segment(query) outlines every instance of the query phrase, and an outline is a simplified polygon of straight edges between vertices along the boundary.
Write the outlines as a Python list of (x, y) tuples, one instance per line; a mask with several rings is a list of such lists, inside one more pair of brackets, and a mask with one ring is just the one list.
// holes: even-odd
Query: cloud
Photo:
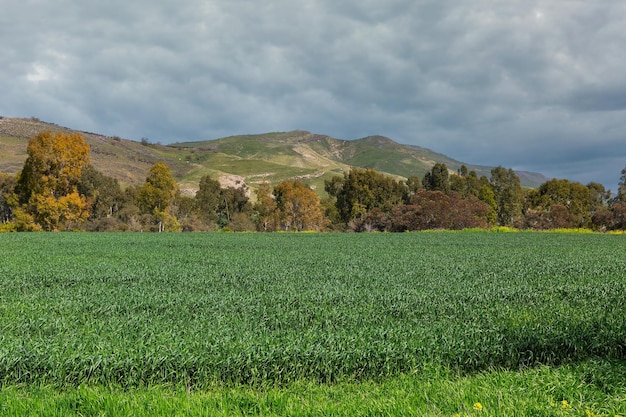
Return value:
[(575, 0), (549, 2), (480, 0), (471, 2), (349, 0), (341, 2), (322, 0), (256, 2), (249, 0), (197, 0), (80, 2), (76, 1), (10, 0), (0, 15), (0, 89), (3, 93), (0, 114), (36, 117), (77, 128), (136, 139), (144, 137), (163, 142), (214, 138), (231, 134), (303, 129), (349, 139), (380, 133), (401, 142), (425, 146), (470, 163), (499, 165), (536, 170), (555, 176), (602, 182), (613, 187), (626, 160), (626, 82), (624, 45), (626, 41), (626, 8), (621, 1), (586, 2)]

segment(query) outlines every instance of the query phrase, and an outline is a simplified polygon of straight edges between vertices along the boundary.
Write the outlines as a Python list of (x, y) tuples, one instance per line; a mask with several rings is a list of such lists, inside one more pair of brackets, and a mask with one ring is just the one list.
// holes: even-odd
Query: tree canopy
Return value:
[(82, 170), (89, 162), (89, 147), (82, 136), (74, 133), (68, 134), (59, 132), (53, 135), (50, 131), (43, 131), (29, 140), (27, 151), (28, 156), (23, 168), (17, 177), (17, 183), (15, 189), (16, 199), (15, 216), (21, 220), (19, 229), (26, 230), (41, 228), (45, 230), (71, 229), (84, 222), (89, 216), (89, 208), (84, 195), (79, 194), (78, 189), (81, 180)]
[(292, 230), (296, 231), (311, 230), (322, 230), (324, 227), (324, 216), (319, 196), (308, 186), (298, 180), (292, 181), (285, 181), (277, 185), (274, 189), (274, 195), (276, 199), (276, 206), (279, 211), (280, 220), (284, 230)]

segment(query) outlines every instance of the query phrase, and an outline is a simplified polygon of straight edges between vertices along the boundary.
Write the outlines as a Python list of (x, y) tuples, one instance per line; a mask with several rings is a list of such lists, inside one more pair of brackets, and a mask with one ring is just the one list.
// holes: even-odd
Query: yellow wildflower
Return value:
[(561, 407), (564, 408), (570, 408), (572, 407), (568, 402), (567, 400), (562, 400), (561, 403)]
[(475, 402), (473, 406), (473, 410), (477, 411), (481, 411), (483, 408), (482, 404), (479, 402)]

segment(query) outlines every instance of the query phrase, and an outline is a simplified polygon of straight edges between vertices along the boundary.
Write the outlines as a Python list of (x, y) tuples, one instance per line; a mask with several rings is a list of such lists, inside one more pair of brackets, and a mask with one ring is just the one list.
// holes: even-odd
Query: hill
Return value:
[[(83, 135), (91, 148), (91, 162), (99, 171), (117, 179), (124, 186), (143, 183), (150, 166), (159, 161), (166, 162), (183, 190), (192, 193), (197, 189), (200, 178), (207, 174), (219, 180), (224, 185), (245, 183), (251, 188), (264, 181), (274, 185), (286, 179), (302, 179), (318, 190), (323, 190), (324, 180), (343, 173), (353, 167), (370, 168), (398, 177), (405, 178), (412, 175), (422, 177), (437, 162), (444, 162), (453, 173), (464, 163), (422, 147), (401, 144), (382, 136), (372, 136), (354, 140), (343, 140), (304, 131), (281, 132), (235, 136), (212, 140), (176, 143), (170, 145), (152, 144), (145, 141), (140, 142), (88, 132), (77, 131), (33, 118), (29, 119), (0, 117), (0, 172), (15, 173), (20, 170), (27, 156), (26, 149), (28, 140), (40, 131), (76, 132)], [(524, 186), (536, 187), (548, 179), (540, 173), (517, 172)], [(464, 164), (479, 175), (489, 176), (491, 167)]]

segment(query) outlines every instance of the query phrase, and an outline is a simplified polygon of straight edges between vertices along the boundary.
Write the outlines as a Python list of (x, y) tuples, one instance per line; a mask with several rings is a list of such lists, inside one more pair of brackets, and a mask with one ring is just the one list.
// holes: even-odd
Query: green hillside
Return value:
[[(144, 143), (87, 132), (80, 132), (91, 147), (91, 163), (100, 171), (119, 180), (125, 186), (143, 183), (150, 167), (159, 160), (167, 163), (182, 189), (190, 194), (194, 193), (202, 176), (211, 175), (223, 184), (236, 186), (244, 183), (252, 189), (264, 181), (274, 185), (286, 179), (301, 179), (319, 191), (323, 190), (324, 180), (347, 171), (352, 167), (372, 168), (397, 177), (422, 176), (437, 162), (443, 162), (454, 172), (464, 163), (424, 148), (400, 144), (386, 137), (374, 136), (348, 141), (302, 131), (235, 136), (212, 140), (178, 143), (167, 145)], [(15, 173), (23, 166), (28, 139), (43, 130), (74, 132), (71, 129), (33, 119), (11, 118), (0, 118), (0, 172)], [(535, 187), (548, 179), (540, 174), (519, 172), (523, 185), (530, 187)], [(476, 170), (479, 175), (489, 176), (490, 167), (483, 167), (466, 164), (468, 168)]]

